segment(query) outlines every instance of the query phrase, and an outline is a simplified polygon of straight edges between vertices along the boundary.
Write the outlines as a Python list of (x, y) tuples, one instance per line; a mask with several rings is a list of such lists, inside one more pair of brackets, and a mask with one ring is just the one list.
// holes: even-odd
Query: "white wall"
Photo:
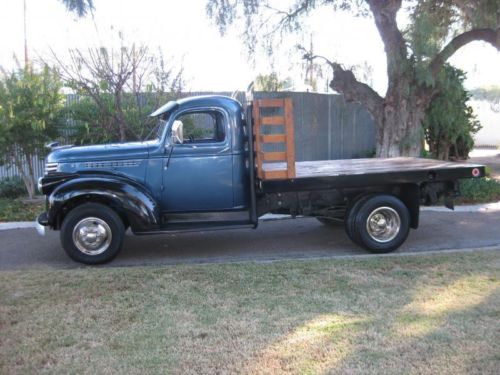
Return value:
[(496, 107), (492, 104), (486, 101), (471, 100), (469, 104), (473, 107), (474, 111), (483, 127), (475, 136), (475, 140), (476, 146), (500, 146), (500, 109), (498, 105)]

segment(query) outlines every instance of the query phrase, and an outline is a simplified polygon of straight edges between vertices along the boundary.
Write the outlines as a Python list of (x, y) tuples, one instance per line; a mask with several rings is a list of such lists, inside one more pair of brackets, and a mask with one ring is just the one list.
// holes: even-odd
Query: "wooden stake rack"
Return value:
[[(278, 179), (288, 179), (295, 178), (295, 156), (294, 133), (293, 106), (291, 97), (283, 99), (261, 99), (253, 101), (253, 118), (254, 122), (253, 126), (255, 139), (255, 158), (258, 178), (263, 180)], [(276, 151), (270, 152), (264, 151), (265, 144), (284, 144), (285, 151)], [(262, 108), (273, 108), (276, 113), (278, 108), (282, 115), (262, 115)], [(266, 134), (266, 127), (282, 128), (284, 131), (279, 133), (275, 131), (270, 134)], [(272, 170), (265, 170), (268, 164), (280, 165), (280, 168), (273, 167)]]

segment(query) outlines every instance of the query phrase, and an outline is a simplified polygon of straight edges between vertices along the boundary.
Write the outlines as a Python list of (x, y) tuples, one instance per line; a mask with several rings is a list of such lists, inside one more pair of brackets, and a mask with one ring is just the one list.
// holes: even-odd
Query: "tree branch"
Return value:
[(403, 36), (401, 32), (398, 28), (396, 17), (399, 10), (402, 4), (402, 0), (369, 0), (370, 9), (373, 14), (376, 26), (383, 42), (387, 57), (387, 65), (389, 81), (389, 87), (392, 83), (392, 80), (404, 74), (405, 66), (404, 62), (407, 58), (407, 47)]
[(374, 117), (379, 117), (383, 108), (384, 99), (374, 90), (368, 85), (357, 80), (351, 70), (345, 69), (339, 64), (331, 61), (326, 57), (319, 55), (311, 55), (306, 53), (303, 58), (307, 60), (322, 59), (333, 69), (333, 78), (329, 86), (343, 95), (347, 101), (353, 101), (361, 103)]
[(459, 35), (454, 38), (435, 56), (431, 62), (430, 67), (433, 78), (435, 79), (439, 73), (444, 63), (460, 48), (473, 41), (484, 41), (489, 43), (500, 51), (500, 27), (495, 30), (491, 28), (479, 28), (470, 30)]

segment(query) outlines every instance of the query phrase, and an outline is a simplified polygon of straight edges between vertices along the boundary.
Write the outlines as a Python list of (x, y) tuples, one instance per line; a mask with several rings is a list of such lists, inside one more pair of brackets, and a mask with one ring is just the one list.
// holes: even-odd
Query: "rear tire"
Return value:
[(345, 226), (345, 230), (349, 238), (355, 243), (361, 246), (357, 237), (357, 234), (355, 230), (355, 219), (361, 206), (369, 199), (375, 196), (374, 194), (368, 194), (361, 197), (354, 201), (347, 211), (344, 224)]
[(373, 253), (387, 253), (395, 250), (404, 243), (409, 234), (410, 222), (410, 215), (408, 209), (403, 202), (394, 196), (390, 195), (374, 195), (360, 201), (351, 224), (351, 228), (356, 243)]
[(107, 206), (96, 203), (87, 203), (72, 209), (63, 221), (60, 234), (60, 239), (65, 252), (74, 260), (78, 262), (91, 265), (104, 263), (113, 259), (120, 252), (123, 241), (125, 229), (123, 222), (117, 213)]

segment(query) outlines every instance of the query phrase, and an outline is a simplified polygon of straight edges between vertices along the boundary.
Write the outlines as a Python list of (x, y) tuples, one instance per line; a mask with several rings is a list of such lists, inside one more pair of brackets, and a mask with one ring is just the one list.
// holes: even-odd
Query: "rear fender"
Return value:
[(420, 203), (420, 187), (415, 184), (405, 184), (401, 186), (400, 198), (409, 210), (410, 216), (410, 227), (413, 229), (417, 229), (419, 225)]
[(82, 176), (65, 182), (55, 188), (48, 198), (48, 224), (55, 229), (59, 229), (62, 221), (71, 206), (91, 201), (104, 203), (110, 206), (120, 214), (126, 218), (133, 232), (153, 229), (159, 227), (159, 208), (157, 202), (149, 191), (141, 185), (132, 180), (116, 176)]

